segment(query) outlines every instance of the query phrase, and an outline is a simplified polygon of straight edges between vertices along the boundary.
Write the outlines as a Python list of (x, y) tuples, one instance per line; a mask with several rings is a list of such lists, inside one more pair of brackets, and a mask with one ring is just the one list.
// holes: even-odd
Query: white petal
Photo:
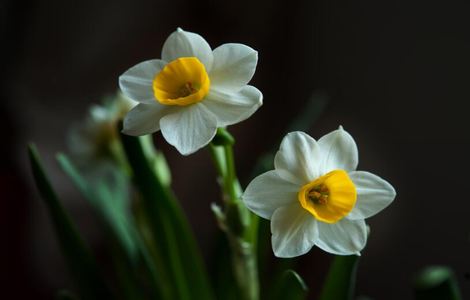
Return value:
[(274, 163), (276, 169), (281, 177), (292, 182), (300, 185), (304, 185), (313, 180), (321, 175), (318, 168), (318, 164), (320, 157), (320, 150), (315, 140), (305, 133), (297, 131), (299, 132), (292, 132), (286, 135), (281, 143), (279, 151), (276, 154)]
[(356, 144), (351, 135), (340, 127), (340, 128), (324, 136), (318, 140), (318, 144), (321, 150), (322, 160), (320, 170), (323, 175), (333, 170), (342, 169), (348, 171), (353, 171), (356, 169), (358, 162), (358, 152)]
[(343, 217), (343, 219), (334, 224), (330, 224), (322, 222), (318, 222), (318, 226), (319, 234), (318, 238), (315, 242), (316, 245), (323, 250), (332, 254), (341, 255), (351, 255), (353, 254), (360, 255), (360, 251), (364, 248), (367, 240), (367, 227), (364, 220), (349, 220)]
[(169, 62), (181, 57), (197, 57), (204, 65), (208, 73), (211, 70), (213, 61), (213, 56), (211, 48), (207, 42), (198, 34), (182, 30), (183, 29), (179, 28), (169, 36), (165, 42), (162, 49), (162, 59)]
[(167, 114), (172, 113), (177, 109), (173, 107), (163, 106), (156, 103), (154, 104), (143, 104), (141, 103), (136, 106), (130, 111), (127, 114), (124, 119), (123, 126), (123, 133), (134, 136), (139, 136), (149, 134), (158, 131), (160, 128), (159, 123), (161, 118)]
[(267, 219), (271, 219), (272, 214), (279, 207), (294, 203), (298, 203), (297, 199), (297, 195), (300, 188), (299, 186), (286, 181), (280, 177), (275, 170), (272, 170), (260, 175), (250, 182), (250, 183), (241, 197), (247, 207), (256, 214), (261, 217)]
[(289, 257), (295, 257), (307, 253), (313, 246), (318, 234), (317, 221), (308, 212), (301, 208), (300, 204), (296, 203), (291, 205), (278, 208), (274, 213), (271, 221), (272, 245), (275, 256), (288, 258)]
[(130, 68), (119, 77), (119, 85), (122, 92), (127, 96), (133, 100), (143, 103), (151, 104), (156, 102), (152, 85), (154, 77), (157, 75), (166, 64), (164, 61), (156, 59), (142, 62)]
[(347, 217), (349, 219), (364, 219), (375, 215), (389, 205), (394, 200), (396, 193), (393, 187), (388, 182), (377, 176), (368, 172), (360, 171), (349, 172), (349, 176), (356, 186), (357, 196), (357, 201), (355, 206), (351, 212)]
[(209, 143), (216, 134), (217, 125), (217, 121), (214, 115), (203, 106), (197, 104), (193, 104), (172, 114), (164, 116), (160, 121), (162, 133), (167, 142), (176, 147), (179, 152), (184, 155), (192, 154)]
[(263, 96), (259, 90), (252, 86), (245, 86), (238, 92), (225, 92), (212, 89), (202, 103), (204, 105), (216, 116), (218, 122), (218, 127), (223, 127), (241, 122), (251, 116), (262, 104)]
[(211, 85), (219, 89), (234, 91), (238, 91), (250, 81), (254, 74), (256, 68), (258, 57), (257, 51), (243, 44), (223, 44), (214, 50), (213, 53), (214, 59), (212, 68), (209, 74)]

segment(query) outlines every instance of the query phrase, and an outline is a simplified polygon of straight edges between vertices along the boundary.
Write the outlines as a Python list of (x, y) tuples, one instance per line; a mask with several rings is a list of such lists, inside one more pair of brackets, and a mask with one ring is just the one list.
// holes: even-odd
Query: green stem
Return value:
[[(225, 180), (226, 167), (225, 160), (225, 155), (223, 150), (222, 147), (217, 146), (211, 143), (209, 145), (209, 149), (211, 157), (217, 172), (220, 177)], [(224, 185), (226, 186), (226, 184), (224, 181)]]
[(224, 224), (223, 228), (227, 236), (231, 248), (233, 269), (237, 285), (241, 298), (245, 300), (255, 300), (259, 299), (259, 282), (257, 266), (256, 247), (256, 236), (253, 236), (253, 232), (257, 232), (257, 219), (252, 218), (250, 213), (240, 200), (241, 190), (236, 174), (232, 143), (225, 143), (219, 146), (211, 144), (209, 148), (214, 163), (217, 171), (223, 182), (222, 186), (225, 206), (224, 209)]
[(235, 166), (234, 160), (233, 149), (231, 145), (225, 145), (224, 147), (224, 151), (226, 163), (227, 172), (226, 174), (225, 185), (226, 191), (229, 196), (230, 201), (231, 203), (235, 203), (239, 202), (239, 198), (240, 196), (237, 192), (237, 184)]

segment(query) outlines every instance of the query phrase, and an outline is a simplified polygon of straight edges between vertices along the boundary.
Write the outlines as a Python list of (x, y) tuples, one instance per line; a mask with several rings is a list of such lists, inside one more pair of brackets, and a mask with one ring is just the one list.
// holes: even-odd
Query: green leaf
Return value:
[(416, 300), (436, 300), (440, 299), (453, 300), (460, 300), (461, 296), (457, 282), (453, 272), (450, 268), (443, 266), (430, 266), (421, 271), (414, 279), (414, 292)]
[(356, 274), (359, 257), (360, 256), (353, 255), (349, 256), (335, 256), (329, 270), (329, 272), (325, 281), (321, 295), (319, 299), (321, 300), (340, 299), (349, 300), (353, 299), (356, 280)]
[[(132, 300), (136, 300), (145, 299), (144, 294), (146, 290), (153, 296), (156, 298), (161, 298), (157, 293), (159, 288), (155, 285), (155, 281), (149, 281), (148, 288), (144, 289), (142, 283), (144, 282), (145, 270), (135, 265), (135, 262), (130, 261), (128, 254), (115, 237), (108, 244), (111, 246), (109, 251), (112, 258), (114, 269), (113, 271), (117, 279), (116, 284), (119, 290), (120, 296), (121, 299)], [(154, 280), (154, 277), (150, 278)]]
[(72, 180), (81, 193), (106, 221), (127, 252), (132, 261), (136, 261), (137, 253), (136, 229), (131, 219), (129, 207), (130, 203), (129, 198), (129, 183), (126, 177), (118, 168), (105, 164), (100, 169), (98, 176), (94, 176), (88, 179), (82, 176), (65, 154), (59, 154), (57, 158), (63, 170)]
[(231, 251), (227, 237), (224, 232), (218, 231), (216, 236), (214, 249), (212, 259), (213, 263), (211, 265), (212, 268), (210, 273), (212, 276), (212, 281), (214, 284), (216, 299), (233, 300), (241, 299), (241, 296), (237, 288), (236, 281), (233, 271), (230, 264), (232, 259), (231, 255)]
[[(139, 254), (143, 257), (151, 277), (150, 284), (156, 294), (164, 298), (165, 292), (169, 283), (164, 274), (159, 274), (157, 266), (144, 241), (141, 237), (133, 218), (130, 214), (129, 209), (129, 199), (125, 199), (129, 196), (129, 182), (124, 174), (117, 169), (109, 165), (98, 167), (99, 171), (95, 170), (93, 174), (88, 174), (90, 178), (83, 177), (68, 158), (63, 154), (59, 154), (57, 158), (63, 170), (72, 179), (76, 186), (83, 195), (105, 220), (115, 237), (125, 250), (127, 255), (126, 259), (136, 268), (137, 259)], [(117, 274), (121, 282), (127, 285), (133, 284), (133, 275), (129, 274)], [(122, 269), (127, 263), (123, 261), (121, 265), (116, 265), (116, 267)], [(126, 279), (128, 283), (122, 281)]]
[(162, 183), (151, 164), (139, 138), (125, 135), (120, 136), (130, 165), (132, 169), (135, 184), (143, 195), (142, 204), (150, 224), (161, 260), (159, 266), (164, 269), (172, 285), (171, 293), (175, 293), (173, 299), (213, 299), (212, 292), (199, 250), (186, 218), (183, 213), (181, 208), (169, 188)]
[(308, 291), (308, 287), (300, 276), (294, 270), (288, 270), (283, 273), (283, 275), (277, 287), (276, 286), (277, 292), (275, 295), (275, 299), (284, 300), (284, 299), (295, 300), (299, 300), (306, 299)]
[(63, 170), (71, 179), (84, 197), (103, 219), (107, 229), (110, 233), (111, 237), (107, 246), (112, 246), (111, 253), (113, 257), (114, 265), (117, 270), (116, 275), (119, 282), (119, 289), (124, 291), (127, 299), (137, 299), (141, 298), (138, 285), (133, 272), (137, 266), (139, 255), (141, 253), (145, 256), (144, 252), (139, 252), (139, 248), (145, 246), (139, 239), (139, 234), (130, 211), (129, 187), (130, 183), (123, 171), (111, 164), (106, 164), (96, 165), (91, 174), (88, 169), (86, 175), (82, 176), (69, 158), (64, 154), (58, 154), (57, 158)]
[(60, 245), (71, 273), (75, 280), (79, 288), (82, 298), (87, 299), (113, 299), (112, 295), (99, 272), (94, 259), (85, 245), (71, 220), (57, 197), (43, 168), (37, 151), (35, 145), (30, 145), (28, 149), (28, 153), (35, 181), (46, 206), (53, 224)]

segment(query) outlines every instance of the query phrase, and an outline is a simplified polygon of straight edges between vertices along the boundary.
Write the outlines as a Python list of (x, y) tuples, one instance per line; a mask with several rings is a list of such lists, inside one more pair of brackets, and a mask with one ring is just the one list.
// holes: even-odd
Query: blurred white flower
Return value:
[(339, 255), (359, 254), (366, 244), (367, 236), (367, 227), (364, 219), (374, 215), (389, 205), (395, 199), (395, 190), (390, 184), (377, 176), (363, 171), (355, 171), (358, 163), (358, 152), (354, 139), (341, 127), (316, 141), (304, 132), (290, 132), (283, 140), (275, 158), (275, 169), (256, 177), (248, 186), (242, 198), (248, 208), (261, 217), (271, 220), (272, 244), (274, 254), (279, 257), (295, 257), (306, 253), (315, 245), (327, 252)]
[(68, 136), (68, 143), (69, 153), (76, 163), (83, 165), (86, 164), (92, 166), (99, 161), (116, 159), (116, 152), (121, 152), (120, 145), (118, 138), (119, 131), (117, 122), (123, 118), (124, 116), (136, 103), (120, 93), (115, 96), (105, 98), (102, 105), (94, 105), (90, 107), (89, 114), (83, 123), (78, 124), (72, 128)]
[(161, 58), (142, 62), (127, 70), (119, 79), (120, 88), (124, 94), (140, 103), (125, 116), (123, 132), (130, 135), (140, 136), (161, 130), (165, 139), (183, 155), (191, 154), (208, 144), (216, 133), (217, 128), (234, 124), (249, 118), (262, 104), (262, 94), (258, 89), (247, 84), (251, 79), (255, 71), (257, 62), (257, 52), (251, 48), (242, 44), (223, 44), (212, 51), (210, 45), (199, 35), (179, 28), (168, 37), (163, 46)]

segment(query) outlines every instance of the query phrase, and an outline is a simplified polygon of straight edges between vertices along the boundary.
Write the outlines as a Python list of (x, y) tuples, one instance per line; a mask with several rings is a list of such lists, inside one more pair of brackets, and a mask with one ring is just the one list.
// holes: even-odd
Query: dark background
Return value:
[[(25, 1), (5, 0), (1, 2), (1, 95), (0, 118), (2, 127), (0, 188), (1, 280), (0, 298), (15, 295), (15, 299), (51, 299), (53, 290), (71, 285), (46, 213), (32, 184), (26, 159), (25, 146), (28, 141), (36, 142), (46, 161), (59, 193), (68, 197), (65, 204), (93, 247), (99, 250), (102, 237), (89, 208), (60, 172), (54, 160), (54, 152), (66, 150), (65, 137), (71, 124), (84, 118), (89, 105), (116, 91), (118, 75), (140, 61), (159, 57), (162, 45), (167, 36), (178, 27), (201, 34), (214, 47), (227, 42), (242, 42), (260, 51), (258, 68), (252, 83), (264, 93), (264, 105), (252, 118), (230, 129), (237, 139), (236, 149), (237, 167), (241, 178), (247, 178), (257, 157), (278, 144), (289, 123), (294, 120), (314, 91), (326, 94), (329, 100), (323, 113), (308, 133), (317, 138), (341, 125), (354, 136), (361, 152), (359, 169), (372, 171), (395, 185), (398, 195), (391, 207), (368, 221), (372, 231), (359, 266), (357, 291), (377, 299), (412, 299), (410, 282), (414, 273), (426, 265), (435, 264), (449, 265), (454, 269), (464, 295), (470, 296), (470, 198), (467, 191), (470, 165), (467, 102), (470, 98), (469, 84), (470, 78), (470, 1), (297, 1), (240, 0), (227, 2), (213, 0), (123, 1)], [(208, 154), (204, 150), (184, 158), (164, 142), (159, 132), (155, 137), (157, 144), (166, 154), (174, 174), (174, 187), (196, 232), (210, 265), (210, 252), (215, 226), (208, 204), (217, 200), (218, 192)], [(300, 272), (308, 282), (313, 296), (317, 295), (331, 256), (315, 248), (307, 257)]]

